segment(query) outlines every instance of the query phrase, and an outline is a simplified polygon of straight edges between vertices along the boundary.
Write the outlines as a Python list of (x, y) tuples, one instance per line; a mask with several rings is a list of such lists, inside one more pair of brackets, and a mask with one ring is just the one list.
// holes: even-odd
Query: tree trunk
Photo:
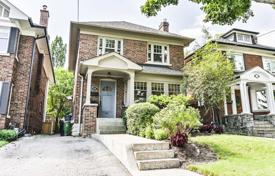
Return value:
[(273, 5), (275, 5), (275, 0), (252, 0), (259, 3), (263, 3)]
[(59, 120), (58, 116), (56, 116), (55, 121), (56, 121), (55, 126), (55, 130), (54, 128), (55, 133), (59, 133), (58, 126), (59, 121), (58, 118)]

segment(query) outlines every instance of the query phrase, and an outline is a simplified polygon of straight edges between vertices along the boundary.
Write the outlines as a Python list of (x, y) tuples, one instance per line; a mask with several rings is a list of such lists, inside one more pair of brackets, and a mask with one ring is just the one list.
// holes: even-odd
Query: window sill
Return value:
[(263, 109), (261, 110), (254, 110), (252, 111), (257, 113), (258, 112), (269, 112), (271, 110), (267, 109)]
[(10, 54), (8, 53), (1, 53), (0, 51), (0, 56), (10, 56)]
[(163, 63), (151, 62), (145, 62), (145, 64), (157, 65), (168, 66), (172, 66), (172, 64)]

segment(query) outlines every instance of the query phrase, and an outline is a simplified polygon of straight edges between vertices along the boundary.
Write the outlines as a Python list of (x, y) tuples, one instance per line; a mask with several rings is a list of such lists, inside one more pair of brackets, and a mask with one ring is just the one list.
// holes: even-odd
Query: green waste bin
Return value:
[(72, 126), (71, 122), (65, 122), (64, 125), (64, 136), (70, 136), (72, 131)]

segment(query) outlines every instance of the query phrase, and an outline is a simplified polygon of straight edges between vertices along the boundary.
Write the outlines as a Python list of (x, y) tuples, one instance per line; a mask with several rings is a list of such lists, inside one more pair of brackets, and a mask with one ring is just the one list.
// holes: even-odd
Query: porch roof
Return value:
[(177, 70), (173, 69), (169, 68), (171, 67), (165, 66), (153, 65), (143, 64), (139, 64), (142, 66), (143, 70), (140, 72), (144, 73), (153, 74), (164, 75), (177, 76), (181, 76), (183, 75), (182, 71)]

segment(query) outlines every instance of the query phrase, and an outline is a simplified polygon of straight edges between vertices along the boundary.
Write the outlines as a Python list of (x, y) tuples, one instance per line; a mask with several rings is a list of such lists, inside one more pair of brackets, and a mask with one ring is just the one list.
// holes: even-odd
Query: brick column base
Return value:
[(1, 116), (0, 114), (0, 130), (3, 129), (7, 128), (8, 127), (9, 119), (8, 120), (5, 116)]
[(98, 105), (96, 104), (92, 104), (90, 105), (84, 105), (82, 116), (83, 122), (83, 127), (82, 136), (87, 136), (96, 133), (96, 123), (97, 113), (97, 109)]

